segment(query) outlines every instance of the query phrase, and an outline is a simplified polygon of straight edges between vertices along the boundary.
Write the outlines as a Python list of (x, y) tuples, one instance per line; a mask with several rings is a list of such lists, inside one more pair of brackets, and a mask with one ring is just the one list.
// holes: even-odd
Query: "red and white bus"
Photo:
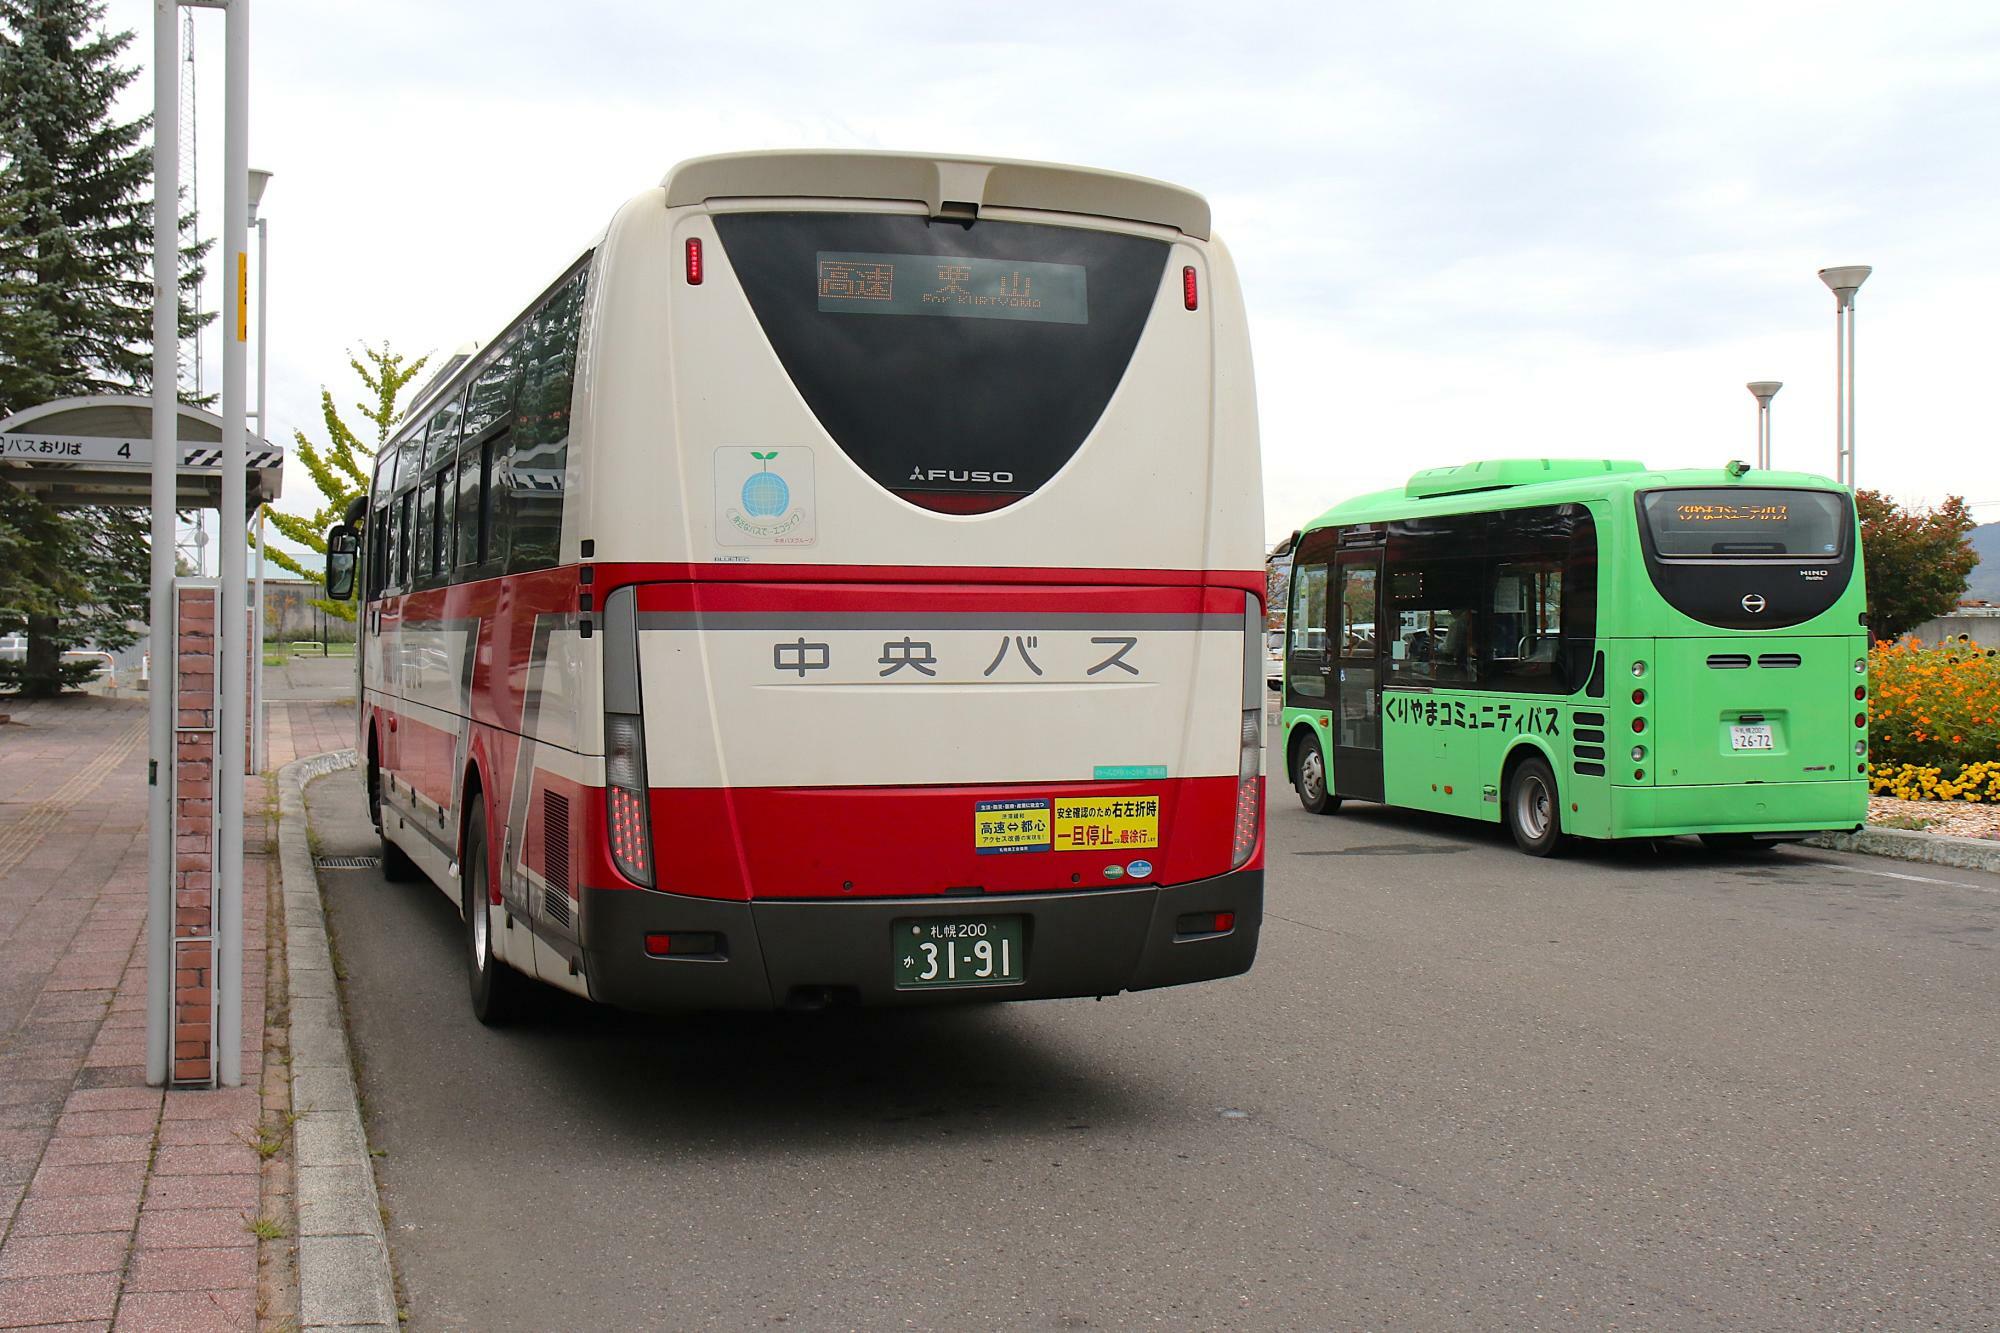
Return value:
[(1134, 176), (1023, 162), (834, 151), (729, 155), (686, 162), (619, 210), (600, 239), (499, 335), (447, 367), (415, 402), (351, 516), (364, 552), (359, 746), (387, 869), (433, 880), (464, 912), (474, 1009), (489, 1022), (519, 1007), (527, 978), (620, 1006), (659, 1011), (1103, 995), (1239, 974), (1253, 963), (1262, 905), (1263, 562), (1259, 454), (1246, 321), (1231, 261), (1198, 194)]

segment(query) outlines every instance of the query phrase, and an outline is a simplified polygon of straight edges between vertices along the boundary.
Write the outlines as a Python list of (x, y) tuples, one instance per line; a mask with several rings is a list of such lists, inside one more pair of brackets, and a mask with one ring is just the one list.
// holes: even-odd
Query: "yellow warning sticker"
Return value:
[(1159, 797), (1151, 795), (1108, 798), (1057, 799), (1054, 804), (1054, 851), (1126, 850), (1159, 847)]

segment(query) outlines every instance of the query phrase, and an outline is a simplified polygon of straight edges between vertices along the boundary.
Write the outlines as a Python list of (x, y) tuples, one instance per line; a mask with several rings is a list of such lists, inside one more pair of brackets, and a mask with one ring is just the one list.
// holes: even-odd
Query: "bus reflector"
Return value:
[(644, 938), (645, 951), (652, 956), (664, 956), (670, 954), (672, 950), (672, 937), (665, 933), (647, 933)]
[(1184, 305), (1187, 310), (1192, 311), (1198, 309), (1198, 282), (1195, 268), (1191, 266), (1183, 266), (1183, 283)]
[(686, 280), (689, 285), (701, 285), (703, 278), (703, 252), (702, 241), (698, 238), (689, 238), (686, 242)]

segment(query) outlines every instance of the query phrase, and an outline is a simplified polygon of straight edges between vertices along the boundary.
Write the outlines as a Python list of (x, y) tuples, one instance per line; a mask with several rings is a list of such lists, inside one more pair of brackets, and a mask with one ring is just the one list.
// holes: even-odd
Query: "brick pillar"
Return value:
[(213, 811), (213, 765), (219, 705), (215, 634), (218, 591), (211, 581), (178, 581), (175, 586), (173, 684), (176, 696), (176, 737), (174, 775), (176, 865), (174, 925), (173, 1082), (212, 1086), (216, 1077), (213, 986), (214, 968), (213, 924), (216, 853)]

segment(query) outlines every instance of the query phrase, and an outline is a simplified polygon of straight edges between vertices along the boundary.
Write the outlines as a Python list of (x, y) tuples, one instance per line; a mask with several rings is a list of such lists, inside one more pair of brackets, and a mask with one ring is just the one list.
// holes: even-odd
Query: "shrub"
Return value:
[(1906, 640), (1875, 645), (1870, 651), (1870, 740), (1873, 787), (1917, 799), (2000, 800), (2000, 654), (1959, 642), (1928, 645)]

